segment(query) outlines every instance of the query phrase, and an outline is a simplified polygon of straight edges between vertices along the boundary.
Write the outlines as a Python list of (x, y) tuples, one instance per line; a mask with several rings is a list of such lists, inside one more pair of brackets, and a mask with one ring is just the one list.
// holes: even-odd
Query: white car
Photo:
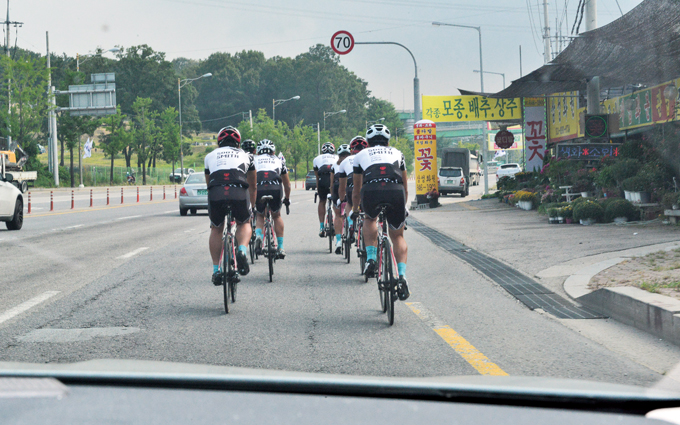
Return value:
[(0, 221), (4, 221), (8, 230), (20, 230), (23, 224), (23, 196), (21, 192), (13, 183), (13, 177), (11, 173), (1, 174), (0, 172)]
[(522, 171), (522, 169), (520, 165), (516, 163), (507, 163), (509, 164), (504, 164), (500, 166), (496, 172), (496, 176), (497, 180), (503, 177), (513, 177), (518, 173)]
[(445, 196), (450, 193), (458, 193), (462, 197), (469, 195), (469, 182), (467, 182), (461, 167), (441, 167), (438, 171), (438, 190), (441, 196)]

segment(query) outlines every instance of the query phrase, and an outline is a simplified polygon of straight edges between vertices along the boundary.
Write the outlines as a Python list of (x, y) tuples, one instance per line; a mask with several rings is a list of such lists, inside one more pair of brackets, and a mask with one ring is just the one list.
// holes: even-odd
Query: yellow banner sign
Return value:
[(416, 195), (423, 195), (432, 190), (438, 188), (437, 179), (437, 160), (436, 137), (436, 124), (428, 120), (421, 120), (414, 124), (414, 139), (415, 161)]
[(521, 107), (521, 102), (519, 98), (505, 99), (488, 98), (483, 96), (422, 96), (422, 105), (423, 117), (434, 122), (486, 121), (500, 121), (521, 119), (522, 114)]
[(549, 140), (552, 143), (573, 139), (579, 137), (579, 106), (578, 91), (559, 93), (549, 98)]

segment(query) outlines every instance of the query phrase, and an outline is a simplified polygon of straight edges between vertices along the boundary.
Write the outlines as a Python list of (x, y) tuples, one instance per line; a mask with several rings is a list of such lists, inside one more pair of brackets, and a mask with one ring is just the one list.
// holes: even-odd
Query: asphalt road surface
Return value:
[[(266, 264), (260, 259), (238, 286), (238, 298), (229, 315), (224, 314), (221, 289), (210, 284), (212, 268), (207, 246), (209, 231), (207, 213), (180, 217), (175, 197), (109, 205), (81, 206), (70, 211), (70, 192), (57, 211), (33, 210), (18, 233), (0, 230), (0, 253), (2, 265), (0, 284), (0, 361), (72, 362), (103, 358), (156, 360), (288, 370), (386, 376), (424, 376), (485, 374), (566, 377), (649, 386), (663, 378), (658, 371), (591, 339), (545, 313), (530, 310), (470, 266), (442, 250), (411, 229), (405, 233), (409, 246), (408, 274), (412, 295), (407, 303), (397, 302), (394, 326), (390, 327), (380, 307), (376, 281), (363, 282), (355, 255), (349, 265), (339, 256), (328, 252), (326, 239), (320, 239), (312, 191), (294, 190), (290, 215), (285, 217), (287, 258), (276, 263), (274, 282), (269, 284)], [(478, 196), (482, 187), (474, 187), (471, 197)], [(38, 208), (45, 208), (44, 193), (39, 201)]]

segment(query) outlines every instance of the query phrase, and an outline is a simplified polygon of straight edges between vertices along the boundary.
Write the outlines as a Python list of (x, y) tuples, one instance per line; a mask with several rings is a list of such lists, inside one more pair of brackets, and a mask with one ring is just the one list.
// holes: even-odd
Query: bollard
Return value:
[(71, 205), (71, 209), (74, 209), (74, 190), (72, 190)]
[(50, 191), (50, 211), (53, 211), (53, 193), (54, 192)]
[(29, 190), (28, 195), (28, 214), (32, 213), (31, 212), (31, 194)]
[(166, 198), (166, 195), (165, 186), (163, 186), (163, 200), (167, 199)]
[(121, 188), (121, 204), (125, 203), (124, 202), (124, 191), (123, 193), (124, 188), (122, 186)]
[(107, 188), (107, 201), (106, 205), (109, 205), (110, 203), (109, 192), (109, 188)]
[(153, 188), (151, 185), (150, 190), (150, 201), (154, 200), (153, 199)]
[(91, 188), (90, 193), (90, 207), (94, 206), (93, 205), (93, 192)]
[(137, 187), (137, 201), (139, 204), (139, 187)]

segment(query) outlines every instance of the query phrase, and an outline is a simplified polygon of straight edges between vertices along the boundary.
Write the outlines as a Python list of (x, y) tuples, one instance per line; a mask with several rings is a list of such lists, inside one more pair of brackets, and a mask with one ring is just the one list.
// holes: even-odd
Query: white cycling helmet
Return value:
[(257, 143), (257, 154), (259, 155), (267, 153), (272, 155), (275, 151), (275, 145), (272, 141), (267, 139), (264, 139)]
[(324, 154), (334, 154), (335, 152), (335, 147), (332, 143), (328, 142), (327, 142), (323, 144), (321, 148), (321, 152)]
[(385, 125), (381, 124), (374, 124), (367, 130), (366, 134), (366, 138), (370, 146), (381, 145), (385, 146), (389, 145), (390, 133), (389, 129)]
[(351, 154), (350, 145), (348, 144), (343, 144), (339, 146), (337, 152), (338, 155), (349, 155)]

